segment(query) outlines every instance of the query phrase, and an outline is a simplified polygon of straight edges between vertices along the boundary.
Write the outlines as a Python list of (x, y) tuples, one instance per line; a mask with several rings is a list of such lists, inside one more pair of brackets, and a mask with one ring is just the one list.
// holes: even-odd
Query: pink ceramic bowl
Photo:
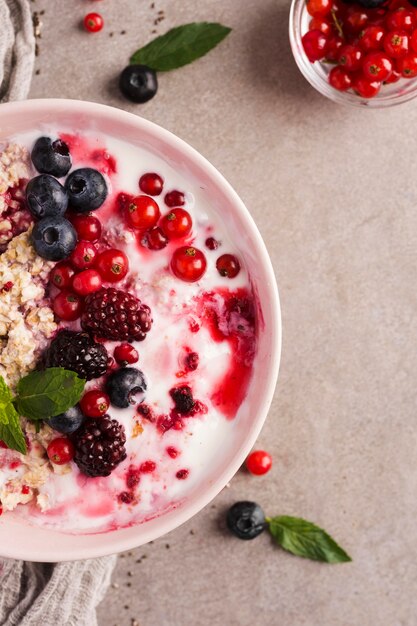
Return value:
[(262, 310), (259, 334), (258, 350), (248, 396), (249, 409), (234, 422), (235, 433), (232, 443), (219, 450), (217, 466), (208, 467), (205, 481), (192, 491), (181, 505), (167, 513), (138, 525), (105, 533), (84, 535), (63, 533), (28, 525), (12, 514), (0, 516), (0, 556), (33, 561), (52, 562), (97, 557), (130, 549), (154, 540), (185, 522), (211, 501), (226, 485), (237, 471), (254, 444), (266, 417), (273, 395), (278, 373), (281, 347), (281, 323), (278, 293), (270, 259), (256, 226), (244, 204), (226, 180), (205, 158), (183, 141), (155, 124), (121, 110), (97, 104), (78, 101), (47, 99), (0, 105), (0, 141), (16, 133), (29, 130), (48, 123), (60, 124), (82, 131), (86, 129), (108, 134), (142, 146), (177, 164), (178, 169), (197, 179), (212, 200), (213, 208), (217, 206), (223, 220), (230, 231), (235, 233), (238, 247), (247, 264)]

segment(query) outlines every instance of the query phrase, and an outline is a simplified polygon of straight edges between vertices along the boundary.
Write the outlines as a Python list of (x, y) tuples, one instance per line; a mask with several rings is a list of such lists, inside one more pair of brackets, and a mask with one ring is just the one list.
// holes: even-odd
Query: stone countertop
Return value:
[[(354, 110), (338, 107), (315, 92), (299, 73), (291, 55), (287, 37), (288, 3), (281, 0), (156, 0), (152, 10), (150, 0), (89, 1), (85, 0), (34, 0), (33, 10), (45, 9), (39, 55), (30, 96), (74, 98), (101, 102), (135, 112), (173, 131), (203, 153), (226, 176), (244, 200), (263, 234), (276, 272), (282, 302), (284, 335), (282, 363), (277, 393), (258, 444), (274, 454), (274, 469), (264, 478), (254, 478), (241, 471), (215, 501), (191, 521), (162, 539), (119, 558), (113, 587), (99, 609), (100, 626), (181, 626), (252, 626), (256, 624), (291, 626), (415, 626), (417, 618), (416, 503), (417, 479), (416, 467), (417, 339), (417, 184), (414, 178), (416, 101), (383, 111)], [(161, 77), (158, 97), (143, 106), (128, 103), (117, 94), (117, 77), (132, 52), (151, 38), (154, 27), (160, 34), (172, 26), (195, 20), (221, 21), (234, 31), (222, 45), (199, 62)], [(237, 499), (256, 499), (270, 515), (281, 513), (303, 516), (325, 527), (353, 557), (353, 563), (331, 567), (295, 558), (274, 547), (266, 534), (253, 542), (240, 542), (223, 531), (224, 510)], [(78, 25), (88, 10), (99, 10), (107, 21), (104, 32), (88, 36)], [(158, 10), (165, 10), (165, 20), (153, 27)]]

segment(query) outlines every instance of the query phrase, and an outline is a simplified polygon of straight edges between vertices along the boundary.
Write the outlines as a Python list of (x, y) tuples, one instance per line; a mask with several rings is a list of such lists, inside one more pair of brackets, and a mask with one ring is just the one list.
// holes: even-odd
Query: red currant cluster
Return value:
[(101, 236), (101, 224), (97, 217), (87, 214), (85, 215), (72, 215), (68, 217), (77, 231), (78, 242), (69, 259), (59, 263), (51, 270), (50, 283), (60, 290), (53, 300), (52, 306), (55, 313), (61, 320), (72, 321), (79, 318), (83, 309), (84, 297), (99, 290), (104, 282), (116, 283), (122, 280), (127, 274), (129, 267), (127, 256), (122, 251), (115, 249), (107, 249), (99, 253), (95, 244)]
[(345, 91), (351, 89), (363, 98), (372, 98), (378, 94), (383, 84), (395, 83), (402, 78), (412, 78), (417, 76), (417, 10), (407, 0), (373, 1), (374, 8), (367, 8), (357, 3), (347, 3), (342, 0), (306, 0), (307, 11), (312, 16), (308, 32), (304, 34), (302, 41), (305, 53), (311, 62), (322, 61), (335, 64), (329, 74), (329, 82), (336, 90)]

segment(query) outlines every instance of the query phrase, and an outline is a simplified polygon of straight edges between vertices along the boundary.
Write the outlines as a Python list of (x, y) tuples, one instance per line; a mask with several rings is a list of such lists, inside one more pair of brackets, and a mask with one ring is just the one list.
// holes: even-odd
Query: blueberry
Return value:
[(75, 406), (70, 408), (63, 413), (46, 420), (46, 422), (50, 427), (59, 432), (66, 434), (70, 434), (74, 432), (80, 427), (83, 422), (85, 418), (78, 404)]
[(105, 200), (108, 194), (108, 190), (107, 185), (103, 176), (99, 171), (91, 168), (81, 168), (72, 172), (68, 177), (65, 184), (69, 197), (71, 207), (78, 213), (85, 213), (99, 208)]
[(227, 514), (227, 524), (230, 531), (235, 535), (241, 539), (248, 540), (253, 539), (262, 533), (266, 527), (266, 522), (264, 514), (260, 506), (254, 502), (242, 501), (234, 504), (229, 510)]
[(144, 103), (155, 97), (158, 87), (158, 83), (155, 71), (144, 65), (128, 65), (122, 72), (119, 79), (119, 86), (123, 95), (130, 100), (137, 103)]
[(39, 172), (49, 174), (59, 178), (65, 176), (71, 168), (72, 163), (68, 147), (66, 143), (59, 139), (53, 140), (48, 137), (40, 137), (36, 141), (31, 154), (32, 161), (35, 167)]
[(77, 237), (75, 229), (69, 221), (60, 217), (46, 217), (35, 224), (32, 233), (32, 243), (38, 255), (48, 260), (55, 261), (59, 261), (68, 257), (74, 249), (77, 242)]
[(67, 209), (68, 203), (68, 195), (64, 187), (53, 177), (47, 174), (42, 174), (30, 180), (26, 188), (26, 199), (30, 212), (36, 219), (40, 219), (50, 216), (60, 216), (64, 214)]
[(110, 374), (106, 382), (106, 391), (110, 398), (112, 404), (117, 407), (122, 408), (126, 408), (133, 404), (141, 403), (144, 399), (144, 394), (147, 387), (143, 373), (135, 367), (125, 367), (117, 370)]

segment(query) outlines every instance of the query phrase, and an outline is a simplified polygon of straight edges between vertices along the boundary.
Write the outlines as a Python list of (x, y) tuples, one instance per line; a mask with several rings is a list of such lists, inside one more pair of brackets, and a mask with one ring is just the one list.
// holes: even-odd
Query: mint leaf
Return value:
[(218, 23), (200, 22), (202, 23), (190, 23), (172, 29), (163, 35), (156, 38), (148, 44), (134, 53), (130, 59), (130, 64), (144, 64), (156, 71), (169, 71), (183, 66), (190, 63), (203, 56), (216, 46), (230, 33), (231, 29)]
[(15, 403), (17, 411), (31, 420), (47, 419), (63, 412), (78, 403), (84, 389), (85, 380), (80, 379), (75, 372), (57, 367), (33, 372), (21, 379), (17, 386), (17, 396)]
[(0, 438), (10, 449), (14, 449), (24, 454), (26, 453), (26, 443), (18, 415), (12, 403), (12, 394), (2, 376), (0, 376)]
[(331, 563), (350, 562), (351, 558), (325, 531), (312, 523), (300, 518), (285, 516), (279, 516), (267, 519), (269, 526), (269, 530), (275, 540), (281, 547), (295, 555), (313, 560)]

